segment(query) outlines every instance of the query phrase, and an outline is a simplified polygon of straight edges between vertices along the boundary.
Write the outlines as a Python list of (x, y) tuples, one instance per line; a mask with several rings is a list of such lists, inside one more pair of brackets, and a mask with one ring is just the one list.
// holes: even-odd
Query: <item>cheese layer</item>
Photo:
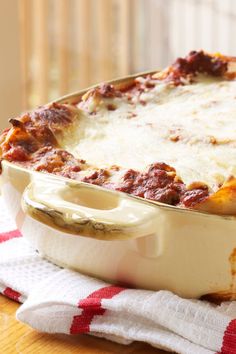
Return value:
[[(178, 174), (187, 185), (195, 181), (201, 181), (207, 183), (213, 190), (217, 190), (219, 185), (232, 175), (236, 176), (236, 81), (232, 81), (199, 76), (195, 83), (176, 87), (169, 83), (161, 83), (157, 81), (155, 87), (141, 94), (138, 100), (136, 95), (130, 102), (127, 97), (105, 98), (96, 108), (96, 113), (92, 114), (83, 109), (71, 129), (67, 131), (62, 144), (64, 148), (72, 153), (75, 157), (85, 159), (89, 165), (99, 168), (109, 167), (113, 165), (140, 170), (144, 170), (149, 164), (156, 162), (164, 162), (175, 168)], [(115, 104), (116, 110), (108, 110), (105, 103)]]

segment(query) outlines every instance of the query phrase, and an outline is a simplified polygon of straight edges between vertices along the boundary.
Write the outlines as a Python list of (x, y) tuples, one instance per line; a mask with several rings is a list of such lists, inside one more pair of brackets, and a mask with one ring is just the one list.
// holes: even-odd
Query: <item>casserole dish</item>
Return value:
[[(159, 73), (140, 74), (66, 96), (44, 108), (11, 120), (13, 127), (2, 134), (2, 194), (24, 237), (45, 257), (57, 264), (75, 269), (90, 275), (131, 286), (157, 290), (166, 289), (185, 297), (198, 298), (205, 295), (219, 299), (231, 299), (235, 297), (236, 252), (235, 185), (234, 170), (236, 163), (233, 114), (234, 70), (234, 59), (217, 55), (211, 56), (202, 52), (192, 52), (187, 58), (178, 60), (169, 68)], [(190, 115), (189, 107), (185, 112), (178, 110), (179, 104), (190, 100), (190, 108), (194, 110), (199, 104), (207, 115), (214, 105), (223, 117), (216, 119), (218, 126), (211, 127), (211, 120), (206, 135), (189, 136), (189, 132), (202, 126), (202, 122), (197, 112), (191, 111), (191, 121), (184, 132), (178, 123), (182, 113), (185, 121)], [(167, 114), (176, 114), (176, 120), (170, 117), (171, 125), (166, 124), (167, 119), (164, 113), (169, 103), (164, 100), (166, 95), (175, 102)], [(145, 115), (149, 107), (162, 112), (158, 117), (159, 129), (154, 126), (153, 111)], [(153, 160), (153, 155), (164, 150), (164, 163)], [(171, 157), (175, 156), (177, 171), (169, 165)], [(148, 163), (152, 163), (146, 172), (141, 172)], [(117, 107), (125, 97), (125, 106)], [(86, 155), (87, 162), (77, 157)], [(158, 149), (152, 149), (158, 139)], [(141, 124), (141, 133), (135, 134)], [(213, 127), (222, 133), (217, 135)], [(111, 112), (105, 117), (104, 110)], [(210, 157), (206, 162), (205, 158), (208, 153)], [(169, 141), (165, 146), (163, 139)], [(230, 106), (230, 112), (224, 109)], [(163, 130), (167, 126), (168, 134)], [(153, 105), (148, 101), (154, 99)], [(134, 111), (138, 104), (139, 110)]]

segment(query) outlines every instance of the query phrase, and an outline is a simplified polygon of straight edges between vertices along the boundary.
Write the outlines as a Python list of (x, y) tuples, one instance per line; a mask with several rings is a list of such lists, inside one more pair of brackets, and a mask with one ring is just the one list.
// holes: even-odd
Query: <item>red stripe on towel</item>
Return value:
[(7, 241), (13, 238), (20, 237), (22, 236), (19, 230), (15, 229), (17, 230), (14, 230), (6, 232), (1, 232), (0, 235), (0, 243)]
[(224, 333), (222, 346), (221, 350), (221, 354), (236, 354), (236, 319), (230, 321)]
[(84, 333), (88, 333), (90, 330), (90, 325), (92, 321), (95, 316), (100, 316), (104, 314), (106, 310), (102, 308), (101, 301), (104, 299), (110, 299), (121, 292), (126, 289), (125, 288), (113, 286), (109, 286), (100, 289), (92, 293), (86, 298), (79, 301), (78, 306), (79, 308), (83, 309), (82, 314), (74, 316), (70, 330), (70, 334)]
[(22, 295), (18, 292), (9, 287), (6, 287), (4, 291), (3, 290), (3, 294), (13, 300), (18, 302), (20, 301), (19, 299), (21, 296)]

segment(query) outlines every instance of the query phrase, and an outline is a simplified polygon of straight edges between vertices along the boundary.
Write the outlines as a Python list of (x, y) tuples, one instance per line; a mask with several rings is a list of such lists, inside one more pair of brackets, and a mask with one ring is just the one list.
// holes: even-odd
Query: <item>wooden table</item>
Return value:
[(52, 335), (40, 333), (15, 320), (15, 313), (19, 305), (19, 304), (0, 295), (0, 353), (9, 354), (42, 354), (46, 353), (51, 354), (55, 353), (62, 354), (80, 353), (81, 354), (133, 354), (167, 354), (166, 352), (153, 348), (146, 344), (136, 342), (128, 346), (120, 345), (103, 339), (99, 339), (88, 335), (78, 335), (74, 336), (60, 335)]

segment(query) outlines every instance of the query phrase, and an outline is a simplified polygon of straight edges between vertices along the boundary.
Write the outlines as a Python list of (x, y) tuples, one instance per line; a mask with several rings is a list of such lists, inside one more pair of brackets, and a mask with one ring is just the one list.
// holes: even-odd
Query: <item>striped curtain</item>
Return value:
[(29, 108), (47, 102), (67, 93), (81, 89), (98, 82), (140, 71), (162, 68), (178, 56), (184, 55), (192, 49), (203, 49), (213, 52), (221, 52), (232, 55), (236, 54), (236, 42), (233, 37), (236, 25), (236, 0), (231, 0), (19, 0), (22, 74), (23, 85), (22, 98), (23, 109)]

